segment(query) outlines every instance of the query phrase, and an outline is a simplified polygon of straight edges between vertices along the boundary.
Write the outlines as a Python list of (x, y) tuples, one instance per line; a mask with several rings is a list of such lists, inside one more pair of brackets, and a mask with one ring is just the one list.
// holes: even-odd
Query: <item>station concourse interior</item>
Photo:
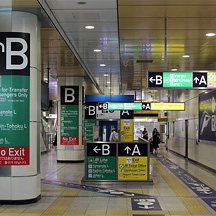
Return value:
[[(47, 215), (96, 215), (101, 216), (128, 215), (132, 216), (143, 215), (194, 215), (216, 215), (216, 90), (216, 2), (212, 0), (105, 0), (14, 0), (8, 1), (0, 0), (0, 22), (1, 30), (0, 37), (1, 57), (8, 51), (8, 47), (4, 50), (5, 37), (19, 37), (22, 32), (29, 48), (30, 61), (28, 65), (30, 73), (25, 78), (23, 86), (19, 83), (15, 90), (19, 96), (28, 98), (28, 106), (21, 115), (29, 121), (29, 144), (25, 144), (18, 150), (11, 152), (11, 159), (4, 159), (7, 145), (13, 146), (9, 137), (3, 138), (1, 134), (7, 134), (4, 123), (11, 115), (4, 107), (5, 102), (3, 88), (7, 83), (3, 81), (11, 79), (0, 67), (0, 154), (0, 216)], [(21, 148), (30, 148), (30, 154), (24, 159), (27, 165), (9, 165), (8, 161), (14, 164), (14, 155), (21, 157), (24, 152)], [(152, 149), (152, 132), (155, 127), (160, 132), (160, 142), (157, 154)], [(140, 173), (136, 171), (132, 177), (128, 177), (132, 165), (124, 165), (124, 159), (129, 164), (138, 161), (140, 167), (144, 167)], [(119, 139), (114, 148), (109, 143), (110, 134), (115, 127)], [(109, 161), (109, 165), (95, 165), (97, 174), (93, 175), (92, 166), (95, 157), (97, 161)], [(106, 107), (113, 106), (134, 106), (134, 109), (110, 110)], [(140, 138), (145, 127), (149, 133), (147, 142)], [(23, 59), (23, 65), (28, 55), (24, 52), (16, 54)], [(6, 89), (11, 89), (15, 82), (11, 82)], [(13, 139), (26, 142), (21, 136)], [(28, 204), (27, 198), (18, 198), (30, 196)], [(6, 65), (15, 63), (6, 61)], [(23, 79), (15, 76), (14, 80)], [(18, 131), (12, 123), (14, 131)], [(126, 156), (130, 150), (132, 155)]]

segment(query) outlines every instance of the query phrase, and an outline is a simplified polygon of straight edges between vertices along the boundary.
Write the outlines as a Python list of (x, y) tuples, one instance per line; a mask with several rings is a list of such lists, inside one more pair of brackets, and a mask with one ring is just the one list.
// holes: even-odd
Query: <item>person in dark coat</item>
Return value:
[(160, 139), (160, 135), (156, 128), (154, 128), (152, 133), (153, 145), (153, 154), (157, 154), (158, 152), (158, 150), (157, 150), (159, 147)]
[(142, 133), (142, 135), (143, 139), (149, 140), (148, 139), (148, 133), (145, 127)]

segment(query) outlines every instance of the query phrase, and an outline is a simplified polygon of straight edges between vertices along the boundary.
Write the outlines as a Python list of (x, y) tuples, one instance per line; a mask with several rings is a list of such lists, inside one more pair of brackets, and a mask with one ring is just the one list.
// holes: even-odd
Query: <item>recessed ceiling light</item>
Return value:
[(171, 69), (171, 71), (177, 71), (177, 69)]
[(96, 27), (92, 26), (85, 26), (86, 29), (94, 29)]
[(104, 76), (110, 76), (108, 74), (104, 74)]
[(111, 82), (108, 81), (105, 83), (109, 84)]
[(99, 49), (94, 49), (94, 52), (101, 52), (101, 50)]
[(101, 68), (102, 67), (106, 66), (106, 64), (100, 64)]
[(191, 56), (189, 55), (184, 55), (181, 57), (185, 58), (189, 58)]
[(83, 5), (87, 3), (85, 2), (77, 2), (77, 4)]
[(215, 33), (207, 33), (206, 36), (211, 37), (216, 35)]

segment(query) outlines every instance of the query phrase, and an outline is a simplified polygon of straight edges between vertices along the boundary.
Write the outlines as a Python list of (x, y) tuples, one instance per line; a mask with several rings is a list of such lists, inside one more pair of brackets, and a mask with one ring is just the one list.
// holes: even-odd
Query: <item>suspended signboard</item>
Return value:
[(178, 72), (148, 72), (147, 77), (147, 88), (186, 88), (186, 89), (190, 88), (201, 89), (212, 88), (216, 88), (216, 72), (186, 72), (182, 72), (176, 71)]

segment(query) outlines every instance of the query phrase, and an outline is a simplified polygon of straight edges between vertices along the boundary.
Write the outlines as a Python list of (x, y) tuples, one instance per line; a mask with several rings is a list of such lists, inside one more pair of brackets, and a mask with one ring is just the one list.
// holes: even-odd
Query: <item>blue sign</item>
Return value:
[(207, 140), (216, 141), (216, 95), (216, 91), (214, 91), (207, 94), (203, 95), (199, 97), (199, 139)]
[(158, 210), (162, 210), (158, 201), (156, 198), (146, 198), (148, 199), (142, 198), (132, 198), (131, 200), (132, 206), (132, 210), (155, 210), (153, 211)]
[(198, 179), (190, 174), (186, 171), (171, 161), (167, 159), (157, 159), (167, 168), (177, 177), (184, 183), (196, 194), (200, 197), (211, 197), (216, 196), (216, 191)]

